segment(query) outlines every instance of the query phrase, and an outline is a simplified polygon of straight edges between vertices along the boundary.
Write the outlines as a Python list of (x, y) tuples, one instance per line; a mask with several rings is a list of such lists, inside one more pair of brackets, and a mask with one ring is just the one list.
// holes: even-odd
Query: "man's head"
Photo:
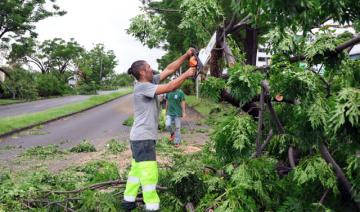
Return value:
[(149, 64), (146, 61), (142, 60), (137, 60), (139, 61), (135, 61), (128, 70), (128, 74), (130, 74), (134, 76), (138, 81), (146, 81), (151, 82), (153, 77), (153, 71)]

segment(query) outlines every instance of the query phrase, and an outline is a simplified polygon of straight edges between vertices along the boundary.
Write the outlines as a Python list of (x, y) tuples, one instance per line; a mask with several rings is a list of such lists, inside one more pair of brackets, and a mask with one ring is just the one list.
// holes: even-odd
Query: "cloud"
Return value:
[(119, 65), (115, 68), (117, 73), (125, 72), (134, 60), (142, 59), (146, 60), (155, 69), (159, 68), (156, 60), (166, 53), (160, 49), (150, 49), (144, 46), (134, 38), (127, 34), (125, 30), (129, 27), (130, 19), (140, 13), (141, 2), (138, 0), (130, 0), (126, 1), (116, 0), (58, 0), (57, 3), (61, 9), (67, 11), (67, 15), (60, 17), (53, 17), (43, 20), (36, 24), (36, 31), (39, 35), (40, 41), (57, 37), (67, 40), (73, 38), (79, 43), (89, 50), (97, 43), (103, 43), (107, 50), (113, 50), (117, 57)]

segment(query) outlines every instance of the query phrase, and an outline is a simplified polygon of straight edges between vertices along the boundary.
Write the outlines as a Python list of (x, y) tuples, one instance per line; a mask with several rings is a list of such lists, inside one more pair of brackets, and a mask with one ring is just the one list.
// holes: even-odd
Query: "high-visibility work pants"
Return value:
[[(160, 204), (160, 200), (156, 191), (156, 187), (158, 180), (158, 169), (156, 159), (154, 155), (155, 153), (155, 141), (153, 141), (154, 145), (151, 144), (131, 142), (131, 147), (133, 155), (133, 159), (131, 165), (131, 169), (129, 173), (125, 191), (124, 194), (124, 200), (128, 202), (135, 202), (138, 191), (141, 184), (142, 187), (143, 197), (145, 204), (145, 210), (159, 210)], [(154, 151), (154, 153), (146, 154), (150, 151)]]

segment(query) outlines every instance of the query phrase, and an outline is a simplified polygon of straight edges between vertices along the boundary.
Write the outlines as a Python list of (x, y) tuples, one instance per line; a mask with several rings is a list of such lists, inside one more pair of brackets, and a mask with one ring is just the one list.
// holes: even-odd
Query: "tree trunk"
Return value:
[(256, 65), (257, 52), (258, 42), (257, 35), (258, 29), (255, 29), (250, 26), (247, 26), (246, 29), (245, 47), (246, 57), (246, 64), (251, 65)]

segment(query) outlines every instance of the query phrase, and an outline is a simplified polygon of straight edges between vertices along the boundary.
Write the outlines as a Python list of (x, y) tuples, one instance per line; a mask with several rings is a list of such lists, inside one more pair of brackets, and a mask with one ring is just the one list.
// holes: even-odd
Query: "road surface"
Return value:
[[(60, 146), (60, 148), (67, 149), (76, 145), (85, 139), (90, 141), (96, 145), (94, 146), (102, 146), (112, 138), (116, 138), (123, 141), (127, 141), (129, 135), (130, 127), (121, 125), (123, 121), (133, 114), (133, 107), (132, 94), (130, 94), (100, 106), (78, 114), (73, 116), (58, 120), (45, 125), (38, 131), (27, 133), (22, 132), (17, 135), (15, 135), (3, 138), (0, 142), (0, 164), (8, 162), (15, 158), (20, 153), (26, 149), (32, 147), (39, 145), (44, 145), (55, 144)], [(4, 151), (8, 147), (13, 147), (12, 151)]]
[[(30, 113), (43, 111), (52, 108), (62, 106), (69, 104), (83, 101), (93, 96), (94, 95), (79, 95), (75, 96), (68, 96), (50, 99), (41, 100), (29, 102), (14, 104), (0, 106), (0, 118)], [(114, 91), (98, 91), (99, 95), (103, 95), (108, 94), (114, 92), (120, 91), (121, 90), (118, 90)]]

